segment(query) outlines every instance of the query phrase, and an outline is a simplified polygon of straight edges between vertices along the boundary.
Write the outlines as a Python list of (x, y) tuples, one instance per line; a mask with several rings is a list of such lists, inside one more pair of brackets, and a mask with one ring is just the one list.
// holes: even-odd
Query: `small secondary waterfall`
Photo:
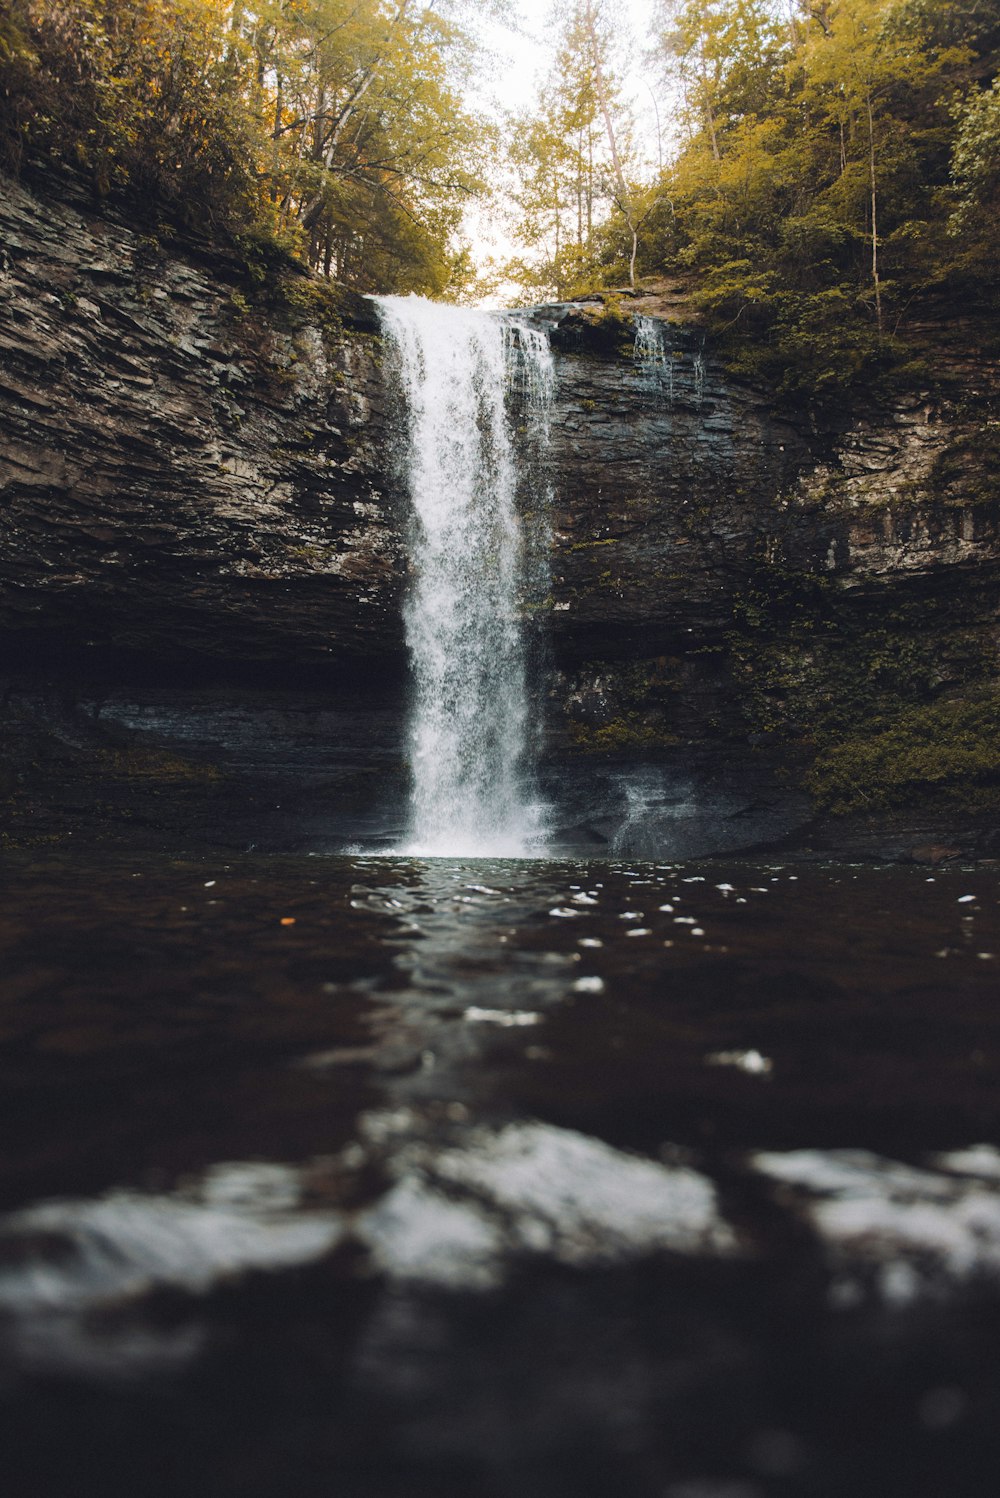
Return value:
[(682, 349), (675, 347), (669, 323), (661, 319), (638, 313), (634, 318), (633, 360), (638, 369), (642, 384), (658, 398), (662, 392), (671, 408), (675, 400), (675, 383), (678, 397), (683, 395), (687, 402), (701, 408), (705, 398), (706, 366), (703, 348), (694, 351), (691, 357), (691, 376), (689, 381)]
[(674, 364), (672, 351), (669, 345), (668, 328), (662, 320), (643, 315), (637, 315), (634, 320), (635, 330), (633, 357), (641, 372), (645, 384), (654, 389), (665, 388), (671, 405), (674, 397)]
[(519, 474), (507, 401), (512, 391), (525, 410), (524, 425), (544, 442), (554, 370), (546, 334), (514, 316), (453, 308), (415, 298), (378, 298), (383, 327), (394, 353), (408, 427), (404, 458), (412, 511), (412, 578), (404, 616), (414, 680), (409, 736), (413, 788), (408, 852), (423, 855), (522, 856), (540, 853), (543, 840), (542, 810), (532, 787), (527, 652), (523, 619), (528, 562), (517, 505)]

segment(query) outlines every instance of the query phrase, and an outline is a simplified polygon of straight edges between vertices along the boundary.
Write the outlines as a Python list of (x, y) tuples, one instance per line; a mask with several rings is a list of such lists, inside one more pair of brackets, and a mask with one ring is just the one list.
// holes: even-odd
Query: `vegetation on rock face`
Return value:
[(805, 781), (818, 806), (838, 813), (892, 808), (937, 794), (979, 805), (987, 788), (1000, 788), (1000, 694), (996, 685), (994, 626), (981, 597), (973, 592), (851, 601), (828, 579), (790, 567), (779, 557), (760, 557), (734, 603), (734, 626), (728, 641), (734, 679), (748, 726), (760, 742), (797, 743), (809, 751), (812, 763)]
[(1000, 196), (1000, 94), (994, 80), (1000, 46), (1000, 4), (995, 0), (825, 0), (659, 0), (658, 50), (664, 73), (658, 115), (680, 135), (675, 160), (644, 178), (630, 141), (620, 100), (613, 99), (627, 194), (617, 186), (596, 92), (599, 69), (614, 82), (614, 34), (602, 16), (608, 0), (579, 0), (566, 15), (561, 55), (538, 109), (521, 127), (523, 237), (530, 249), (534, 279), (559, 295), (627, 280), (634, 250), (640, 274), (682, 273), (711, 329), (728, 337), (732, 359), (744, 370), (772, 378), (785, 392), (821, 397), (882, 370), (892, 359), (894, 338), (921, 306), (948, 304), (994, 309), (999, 292), (993, 230)]
[(658, 657), (648, 661), (634, 661), (627, 665), (620, 662), (592, 661), (585, 664), (575, 678), (568, 680), (566, 725), (571, 743), (576, 750), (590, 754), (621, 754), (626, 756), (670, 747), (678, 743), (678, 736), (671, 724), (671, 709), (680, 687), (675, 674), (680, 663), (674, 658)]
[(983, 809), (1000, 805), (1000, 695), (985, 691), (972, 698), (951, 698), (914, 708), (892, 719), (874, 723), (866, 733), (840, 740), (821, 749), (806, 781), (818, 804), (835, 812), (879, 810), (908, 805), (934, 794), (958, 804)]
[(10, 0), (0, 19), (0, 167), (16, 173), (47, 162), (86, 172), (99, 196), (123, 197), (135, 212), (163, 216), (221, 237), (243, 236), (300, 253), (311, 265), (365, 290), (442, 291), (460, 266), (450, 244), (467, 194), (475, 188), (481, 131), (460, 102), (458, 87), (470, 47), (460, 27), (406, 0), (126, 0)]

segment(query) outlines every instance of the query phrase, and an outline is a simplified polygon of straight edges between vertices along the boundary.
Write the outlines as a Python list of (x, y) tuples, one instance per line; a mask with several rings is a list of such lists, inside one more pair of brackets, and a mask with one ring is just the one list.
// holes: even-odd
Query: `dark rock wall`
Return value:
[(771, 497), (789, 488), (810, 465), (810, 439), (802, 424), (782, 414), (764, 394), (731, 384), (696, 330), (675, 329), (669, 334), (668, 366), (642, 367), (624, 339), (617, 348), (594, 356), (601, 328), (570, 312), (555, 329), (559, 377), (550, 444), (555, 485), (552, 630), (560, 657), (570, 660), (591, 654), (595, 646), (630, 656), (694, 633), (702, 639), (728, 627), (731, 595), (766, 520), (763, 514)]
[(401, 649), (398, 598), (403, 569), (398, 520), (384, 477), (385, 418), (376, 340), (368, 330), (338, 328), (303, 280), (286, 282), (268, 307), (236, 263), (222, 277), (119, 225), (33, 196), (7, 181), (0, 194), (0, 631), (8, 654), (41, 644), (115, 647), (162, 659), (298, 664), (393, 656)]
[[(399, 598), (405, 571), (401, 501), (391, 474), (392, 416), (371, 305), (356, 298), (335, 318), (314, 282), (289, 276), (262, 292), (240, 266), (215, 258), (211, 271), (120, 225), (5, 183), (0, 202), (0, 631), (7, 640), (34, 637), (130, 646), (141, 653), (308, 664), (395, 657), (400, 649)], [(827, 574), (842, 591), (1000, 567), (997, 497), (981, 473), (982, 445), (1000, 430), (988, 417), (997, 371), (982, 361), (950, 366), (955, 396), (926, 393), (826, 430), (773, 395), (729, 380), (696, 328), (671, 329), (668, 370), (643, 368), (617, 320), (610, 333), (590, 309), (555, 307), (534, 314), (551, 326), (559, 366), (549, 459), (554, 486), (551, 599), (534, 601), (551, 613), (550, 634), (559, 661), (646, 654), (717, 639), (729, 629), (750, 560), (781, 556), (790, 567)]]
[[(398, 421), (371, 304), (297, 275), (160, 243), (60, 195), (59, 205), (6, 182), (0, 194), (0, 652), (7, 674), (8, 727), (32, 670), (81, 679), (89, 702), (126, 668), (148, 694), (151, 681), (210, 677), (279, 692), (296, 679), (329, 684), (341, 709), (378, 691), (380, 714), (402, 705), (405, 505), (392, 457)], [(547, 650), (549, 768), (567, 757), (675, 762), (681, 785), (695, 755), (751, 744), (759, 761), (813, 753), (837, 721), (848, 736), (886, 700), (895, 705), (996, 686), (1000, 587), (1000, 383), (995, 362), (975, 353), (976, 329), (927, 330), (927, 388), (828, 420), (730, 378), (697, 326), (671, 326), (666, 358), (653, 366), (634, 357), (632, 324), (614, 311), (564, 305), (533, 310), (550, 327), (558, 368), (549, 450), (524, 503), (549, 515), (532, 533), (548, 539), (550, 554), (529, 606)], [(143, 714), (115, 713), (113, 731), (88, 709), (84, 741), (118, 763), (124, 734), (142, 737)], [(383, 764), (398, 803), (406, 775), (396, 741)], [(582, 766), (577, 821), (597, 826)], [(265, 756), (295, 733), (287, 724), (261, 737)], [(38, 726), (38, 698), (19, 721)], [(227, 721), (206, 705), (207, 724)], [(919, 662), (907, 642), (922, 636)]]

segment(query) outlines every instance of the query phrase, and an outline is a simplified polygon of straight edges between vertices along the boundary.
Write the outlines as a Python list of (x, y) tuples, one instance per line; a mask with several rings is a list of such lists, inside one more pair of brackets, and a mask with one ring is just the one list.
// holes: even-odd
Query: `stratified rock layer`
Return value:
[[(665, 321), (659, 357), (635, 341), (635, 323), (612, 302), (533, 308), (552, 335), (557, 377), (544, 476), (533, 452), (522, 494), (531, 537), (552, 539), (527, 608), (546, 644), (545, 784), (567, 800), (558, 820), (569, 838), (628, 848), (648, 822), (655, 848), (690, 804), (712, 801), (720, 828), (680, 843), (692, 853), (774, 840), (805, 815), (773, 792), (772, 769), (820, 766), (810, 786), (822, 806), (857, 807), (844, 784), (882, 777), (873, 805), (905, 807), (917, 788), (953, 782), (951, 742), (973, 745), (969, 784), (991, 784), (1000, 602), (1000, 380), (995, 361), (976, 353), (975, 328), (923, 329), (931, 369), (926, 388), (825, 417), (730, 376), (700, 327)], [(372, 303), (296, 271), (145, 236), (88, 205), (68, 179), (53, 200), (7, 182), (0, 200), (0, 649), (9, 678), (0, 782), (22, 786), (40, 736), (54, 740), (67, 787), (81, 746), (99, 754), (96, 803), (124, 745), (190, 742), (226, 776), (252, 746), (267, 769), (261, 803), (277, 805), (302, 717), (283, 690), (295, 682), (322, 688), (351, 723), (333, 736), (358, 747), (332, 775), (343, 827), (356, 827), (359, 807), (394, 806), (384, 837), (397, 834), (407, 783), (399, 732), (403, 711), (407, 503), (398, 474), (400, 416)], [(936, 764), (910, 753), (941, 728), (915, 722), (874, 771), (866, 752), (871, 724), (950, 699), (960, 703)], [(215, 681), (272, 693), (258, 726), (228, 732), (230, 697), (201, 703), (197, 733), (176, 728), (185, 690)], [(664, 774), (637, 789), (617, 775), (622, 762), (658, 763)], [(677, 302), (644, 298), (635, 309), (676, 318)], [(317, 775), (334, 763), (310, 726)], [(377, 787), (364, 746), (379, 743)], [(153, 700), (168, 678), (181, 696)]]
[[(7, 182), (0, 205), (3, 258), (0, 276), (0, 628), (9, 646), (19, 639), (121, 646), (155, 656), (340, 666), (399, 657), (404, 514), (392, 461), (393, 417), (372, 304), (339, 292), (340, 317), (319, 285), (289, 272), (259, 289), (245, 267), (215, 255), (208, 266), (71, 203), (55, 205)], [(559, 360), (549, 456), (554, 482), (551, 633), (558, 657), (569, 662), (701, 645), (727, 631), (751, 561), (823, 574), (844, 591), (1000, 567), (997, 499), (981, 469), (995, 369), (941, 350), (954, 395), (923, 394), (829, 430), (768, 392), (731, 381), (696, 327), (668, 330), (665, 361), (652, 368), (633, 356), (628, 324), (584, 307), (551, 307), (534, 314), (550, 325)]]
[(187, 655), (229, 662), (299, 663), (393, 655), (401, 646), (398, 599), (402, 568), (399, 532), (378, 459), (384, 448), (383, 389), (373, 337), (309, 319), (326, 308), (305, 278), (290, 277), (266, 311), (237, 265), (214, 262), (212, 271), (165, 253), (156, 242), (112, 222), (37, 199), (7, 183), (0, 203), (0, 429), (0, 626), (9, 652), (21, 642), (120, 647), (166, 659)]

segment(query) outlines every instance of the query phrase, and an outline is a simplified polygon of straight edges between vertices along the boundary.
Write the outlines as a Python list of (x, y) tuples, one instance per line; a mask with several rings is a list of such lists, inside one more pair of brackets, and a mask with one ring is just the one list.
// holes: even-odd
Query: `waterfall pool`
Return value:
[(768, 1498), (779, 1495), (987, 1493), (1000, 1461), (1000, 1006), (1000, 888), (994, 869), (747, 863), (266, 857), (175, 858), (120, 851), (98, 858), (11, 855), (0, 921), (3, 978), (0, 1014), (0, 1398), (6, 1478), (11, 1494), (329, 1495), (341, 1497)]

